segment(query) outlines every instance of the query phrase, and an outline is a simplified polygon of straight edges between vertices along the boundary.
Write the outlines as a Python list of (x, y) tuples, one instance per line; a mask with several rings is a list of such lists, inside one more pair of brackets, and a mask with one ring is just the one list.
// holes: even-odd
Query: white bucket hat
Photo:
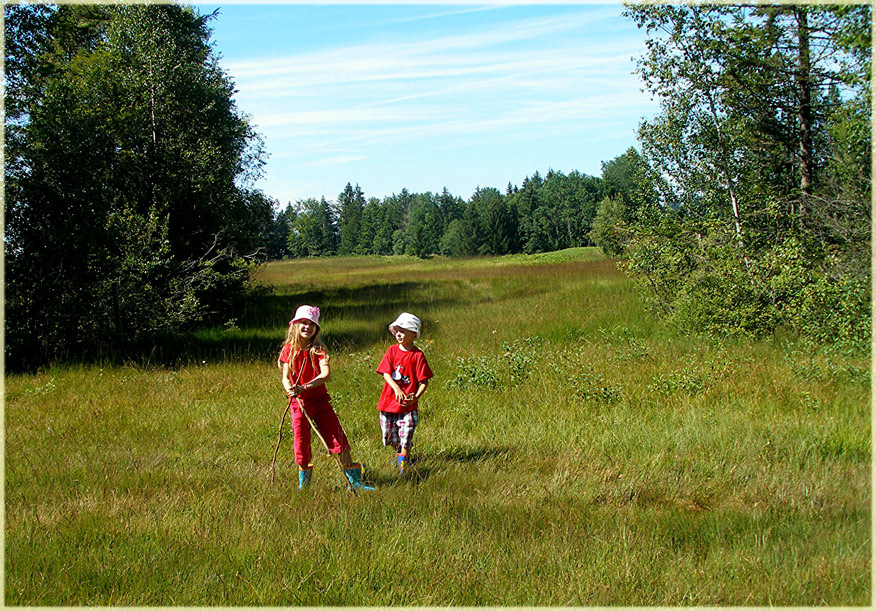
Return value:
[(318, 307), (307, 305), (301, 305), (296, 311), (294, 317), (290, 320), (289, 325), (302, 320), (307, 320), (319, 326), (318, 320), (320, 315), (320, 311)]
[(395, 329), (396, 327), (412, 331), (418, 335), (419, 337), (421, 325), (421, 320), (412, 314), (403, 311), (394, 322), (388, 326), (390, 333), (395, 333)]

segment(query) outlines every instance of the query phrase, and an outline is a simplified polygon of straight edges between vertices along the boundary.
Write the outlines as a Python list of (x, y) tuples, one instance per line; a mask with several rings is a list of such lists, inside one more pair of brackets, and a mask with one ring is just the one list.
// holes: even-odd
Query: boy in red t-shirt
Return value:
[(389, 347), (376, 371), (384, 376), (385, 383), (378, 404), (383, 446), (393, 447), (397, 454), (397, 462), (400, 473), (405, 474), (408, 458), (412, 445), (413, 436), (418, 420), (418, 400), (426, 390), (429, 380), (433, 375), (423, 352), (413, 344), (419, 335), (421, 326), (421, 320), (410, 313), (404, 312), (388, 327), (398, 343)]

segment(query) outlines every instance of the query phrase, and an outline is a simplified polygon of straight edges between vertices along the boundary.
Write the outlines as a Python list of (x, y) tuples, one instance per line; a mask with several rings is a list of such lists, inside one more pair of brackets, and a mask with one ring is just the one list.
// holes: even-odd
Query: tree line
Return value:
[(594, 243), (621, 261), (621, 267), (640, 284), (653, 311), (684, 328), (724, 334), (765, 335), (786, 327), (809, 339), (860, 350), (869, 350), (871, 290), (871, 8), (861, 4), (840, 6), (748, 5), (627, 5), (623, 13), (646, 33), (646, 53), (638, 59), (637, 70), (648, 91), (660, 101), (661, 113), (640, 125), (637, 148), (603, 164), (601, 177), (549, 171), (543, 178), (537, 173), (503, 193), (494, 188), (479, 188), (466, 202), (448, 193), (401, 194), (366, 201), (361, 189), (348, 184), (335, 203), (311, 199), (286, 208), (271, 222), (276, 238), (268, 252), (273, 257), (387, 254), (466, 256), (541, 252)]
[(542, 252), (595, 244), (589, 235), (601, 200), (627, 186), (622, 183), (642, 160), (632, 147), (627, 153), (603, 165), (605, 175), (600, 178), (573, 171), (567, 174), (549, 169), (543, 178), (538, 171), (524, 178), (521, 186), (508, 184), (504, 192), (492, 187), (479, 188), (466, 200), (452, 194), (445, 188), (439, 193), (411, 193), (406, 189), (382, 199), (366, 197), (360, 186), (348, 183), (335, 201), (306, 199), (277, 212), (271, 224), (267, 253), (270, 258), (366, 255), (406, 255), (420, 257), (435, 255), (458, 257)]
[(250, 294), (250, 270), (265, 259), (343, 255), (475, 256), (541, 252), (597, 244), (640, 284), (653, 311), (680, 327), (724, 334), (764, 335), (786, 327), (812, 340), (866, 350), (870, 349), (871, 51), (870, 5), (628, 5), (623, 13), (646, 33), (646, 50), (636, 67), (645, 87), (660, 103), (659, 115), (640, 124), (638, 146), (603, 164), (600, 177), (549, 170), (503, 188), (479, 187), (467, 200), (448, 192), (400, 193), (369, 199), (358, 185), (347, 184), (336, 200), (308, 199), (284, 206), (253, 187), (264, 163), (264, 143), (233, 100), (234, 85), (221, 68), (210, 42), (209, 16), (179, 5), (18, 5), (5, 6), (5, 354), (8, 369), (124, 352), (132, 346), (197, 325), (227, 321)]

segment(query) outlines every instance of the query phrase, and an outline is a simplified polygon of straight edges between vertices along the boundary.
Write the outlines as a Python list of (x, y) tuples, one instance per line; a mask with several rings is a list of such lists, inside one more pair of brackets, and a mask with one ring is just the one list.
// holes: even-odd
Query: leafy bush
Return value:
[(586, 402), (593, 402), (601, 404), (615, 404), (620, 398), (622, 393), (621, 388), (608, 383), (605, 380), (602, 375), (586, 370), (578, 374), (567, 379), (571, 391), (574, 396)]
[(620, 199), (606, 197), (600, 204), (593, 222), (593, 226), (588, 236), (608, 256), (621, 256), (624, 250), (625, 232), (624, 218), (626, 214), (626, 207)]
[(503, 345), (505, 352), (503, 356), (507, 360), (509, 371), (509, 382), (512, 387), (520, 384), (528, 379), (532, 368), (534, 359), (530, 356), (534, 347), (541, 342), (540, 338), (532, 337), (528, 337), (508, 343), (506, 341)]
[(494, 389), (499, 386), (498, 379), (495, 368), (485, 357), (477, 356), (471, 357), (458, 357), (456, 361), (456, 372), (454, 377), (449, 383), (451, 387), (465, 389), (473, 386), (477, 387)]
[(798, 296), (794, 308), (788, 310), (789, 318), (804, 335), (819, 343), (836, 342), (848, 346), (854, 350), (862, 352), (869, 349), (871, 330), (871, 289), (868, 283), (858, 279), (847, 279), (824, 276), (804, 288)]
[(707, 385), (707, 380), (703, 375), (694, 369), (689, 367), (685, 367), (680, 370), (671, 372), (667, 374), (659, 373), (648, 387), (649, 392), (656, 393), (665, 396), (671, 396), (680, 393), (691, 395), (696, 395), (703, 391)]
[(745, 249), (729, 224), (716, 221), (685, 218), (680, 214), (667, 214), (660, 224), (649, 227), (635, 227), (621, 267), (646, 289), (646, 302), (654, 311), (683, 328), (721, 335), (761, 336), (771, 334), (784, 325), (816, 343), (838, 343), (857, 351), (867, 351), (870, 339), (870, 282), (868, 276), (846, 272), (821, 245), (804, 231), (784, 228), (785, 236), (773, 244), (758, 245), (759, 236), (744, 236)]

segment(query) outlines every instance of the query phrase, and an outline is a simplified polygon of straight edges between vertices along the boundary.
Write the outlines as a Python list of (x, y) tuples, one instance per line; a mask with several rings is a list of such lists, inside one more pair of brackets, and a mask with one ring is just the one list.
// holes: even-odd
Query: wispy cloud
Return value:
[[(408, 146), (416, 148), (489, 146), (490, 142), (551, 138), (556, 144), (551, 150), (566, 150), (584, 138), (614, 137), (606, 131), (629, 133), (652, 105), (632, 73), (640, 38), (634, 27), (618, 28), (618, 6), (565, 7), (561, 10), (507, 11), (496, 4), (483, 7), (436, 7), (431, 11), (398, 17), (383, 11), (384, 20), (375, 26), (376, 16), (368, 22), (375, 27), (393, 27), (391, 35), (357, 36), (351, 45), (342, 38), (318, 41), (321, 47), (294, 52), (289, 45), (264, 45), (261, 54), (230, 58), (222, 64), (237, 85), (236, 101), (265, 136), (272, 157), (268, 170), (290, 162), (316, 170), (358, 167), (360, 172), (373, 173), (376, 159), (402, 156)], [(398, 164), (393, 170), (403, 175), (405, 168)]]
[(388, 20), (389, 23), (405, 23), (420, 22), (453, 16), (464, 15), (475, 13), (482, 13), (488, 11), (500, 10), (506, 7), (502, 5), (483, 5), (481, 6), (473, 6), (448, 10), (441, 10), (437, 12), (428, 14), (396, 18)]
[(367, 159), (367, 156), (363, 155), (346, 155), (344, 156), (328, 157), (308, 162), (305, 165), (309, 167), (322, 167), (348, 164)]
[[(404, 126), (404, 133), (426, 135), (430, 129), (446, 131), (446, 118), (464, 116), (469, 120), (457, 123), (456, 132), (465, 124), (472, 133), (533, 123), (559, 122), (614, 113), (619, 105), (644, 104), (646, 100), (629, 81), (620, 81), (614, 76), (619, 68), (629, 68), (629, 57), (584, 58), (570, 52), (564, 57), (545, 55), (505, 57), (504, 62), (457, 71), (445, 77), (434, 75), (419, 84), (400, 78), (401, 87), (388, 84), (366, 89), (338, 81), (321, 88), (321, 94), (311, 90), (312, 97), (297, 97), (296, 110), (279, 109), (262, 91), (262, 108), (255, 117), (260, 127), (305, 129), (308, 133), (325, 135), (334, 131), (343, 132), (353, 124), (370, 131), (367, 138), (376, 138), (382, 134), (399, 132), (398, 126)], [(575, 94), (581, 92), (609, 92), (600, 96)], [(382, 125), (396, 126), (387, 131)], [(411, 131), (414, 123), (419, 129)]]
[[(532, 19), (514, 23), (503, 23), (501, 27), (464, 34), (390, 43), (344, 46), (319, 51), (230, 62), (226, 66), (238, 83), (254, 89), (267, 89), (282, 87), (286, 78), (295, 78), (299, 87), (373, 81), (416, 79), (471, 74), (475, 71), (491, 70), (520, 61), (520, 57), (532, 52), (531, 48), (488, 53), (483, 53), (484, 49), (546, 37), (564, 31), (572, 31), (601, 19), (588, 14), (575, 17)], [(598, 50), (588, 46), (586, 40), (581, 40), (576, 48), (586, 56), (595, 57), (602, 54), (617, 54), (625, 47), (622, 41), (609, 42)], [(573, 52), (573, 48), (567, 48), (565, 54)], [(542, 57), (553, 54), (541, 52)]]

